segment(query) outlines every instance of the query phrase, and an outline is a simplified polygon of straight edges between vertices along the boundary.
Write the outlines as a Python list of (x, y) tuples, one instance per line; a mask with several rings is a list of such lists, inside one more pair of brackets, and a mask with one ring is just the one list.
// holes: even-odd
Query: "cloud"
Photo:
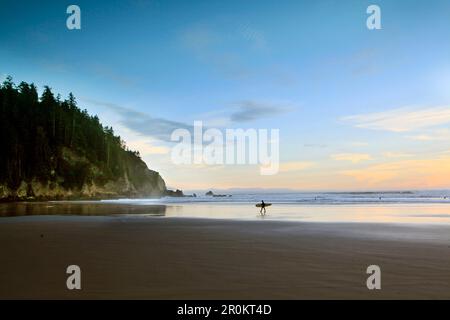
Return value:
[(234, 122), (246, 122), (275, 116), (289, 111), (288, 108), (277, 105), (258, 102), (256, 101), (249, 100), (240, 102), (238, 106), (238, 110), (234, 112), (230, 115), (230, 120)]
[(306, 148), (326, 148), (329, 146), (325, 144), (309, 143), (307, 143), (303, 145)]
[(370, 160), (372, 159), (370, 155), (369, 154), (355, 153), (342, 153), (338, 154), (334, 154), (330, 156), (335, 160), (340, 161), (349, 161), (353, 163), (358, 163), (362, 161)]
[(153, 145), (150, 141), (143, 139), (139, 139), (137, 140), (129, 140), (127, 141), (127, 145), (130, 149), (134, 150), (138, 150), (141, 156), (152, 155), (159, 154), (159, 155), (163, 154), (167, 154), (171, 151), (168, 147), (162, 146)]
[(445, 124), (450, 122), (450, 106), (440, 106), (438, 107), (424, 108), (420, 109), (406, 108), (401, 108), (375, 113), (355, 115), (344, 117), (341, 120), (352, 123), (358, 128), (362, 128), (376, 130), (382, 130), (396, 132), (403, 132), (440, 125)]
[(450, 129), (437, 129), (439, 130), (434, 130), (430, 132), (415, 135), (409, 136), (407, 137), (414, 140), (423, 141), (450, 141)]
[(296, 161), (292, 162), (284, 162), (280, 164), (279, 172), (283, 172), (297, 171), (304, 170), (310, 168), (315, 165), (315, 163), (306, 161)]
[(96, 105), (105, 107), (115, 112), (121, 117), (120, 124), (129, 129), (144, 136), (148, 136), (167, 142), (171, 142), (170, 138), (173, 131), (177, 129), (185, 129), (193, 133), (193, 126), (180, 122), (169, 120), (162, 118), (152, 117), (144, 113), (136, 111), (132, 109), (123, 107), (113, 103), (103, 102), (87, 98), (81, 98), (81, 100)]
[(450, 186), (450, 156), (444, 156), (434, 159), (429, 159), (405, 160), (374, 165), (362, 169), (341, 171), (340, 173), (352, 177), (357, 180), (365, 183), (369, 187), (373, 187), (380, 186), (384, 188), (391, 186), (399, 188), (446, 188)]
[(225, 127), (230, 126), (234, 123), (242, 123), (267, 118), (272, 118), (275, 116), (291, 111), (293, 109), (286, 104), (256, 101), (250, 100), (236, 102), (230, 107), (226, 109), (217, 109), (194, 116), (205, 123), (204, 124), (210, 127)]
[(397, 152), (384, 152), (383, 155), (386, 158), (397, 158), (412, 157), (413, 155), (405, 153)]
[[(120, 119), (119, 124), (128, 129), (144, 136), (154, 138), (166, 142), (173, 142), (171, 139), (172, 132), (177, 129), (187, 129), (193, 136), (193, 125), (182, 122), (165, 119), (164, 118), (152, 117), (145, 113), (141, 112), (109, 102), (105, 102), (81, 96), (80, 100), (84, 102), (104, 107), (119, 115)], [(287, 111), (288, 109), (280, 106), (272, 105), (250, 101), (239, 102), (237, 110), (230, 114), (222, 116), (216, 124), (220, 124), (224, 126), (228, 125), (233, 122), (243, 122), (255, 120), (267, 117), (272, 117)], [(209, 124), (203, 126), (203, 130), (207, 130), (217, 119), (197, 119), (202, 121), (204, 120)], [(214, 113), (203, 115), (207, 117), (220, 115), (220, 112), (212, 112)]]

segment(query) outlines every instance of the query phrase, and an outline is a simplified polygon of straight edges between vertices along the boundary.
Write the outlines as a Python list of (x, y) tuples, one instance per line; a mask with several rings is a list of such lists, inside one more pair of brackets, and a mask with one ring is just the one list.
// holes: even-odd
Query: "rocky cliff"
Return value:
[(81, 110), (77, 105), (75, 98), (71, 93), (65, 101), (53, 95), (50, 88), (45, 87), (40, 98), (34, 85), (23, 82), (16, 86), (9, 77), (0, 87), (0, 200), (28, 200), (116, 198), (121, 197), (157, 197), (167, 194), (165, 182), (158, 173), (149, 169), (137, 151), (130, 151), (120, 136), (115, 135), (113, 129), (101, 124), (98, 117), (89, 115), (87, 110)]
[(89, 162), (86, 158), (78, 156), (70, 150), (64, 150), (64, 156), (62, 160), (66, 164), (65, 168), (66, 172), (78, 172), (80, 167), (84, 168), (82, 176), (86, 177), (74, 184), (67, 178), (68, 174), (56, 174), (48, 179), (35, 177), (27, 181), (22, 180), (17, 188), (12, 188), (6, 184), (0, 184), (0, 200), (6, 201), (25, 200), (64, 200), (87, 199), (110, 199), (124, 197), (134, 198), (147, 197), (159, 197), (165, 195), (167, 191), (165, 183), (159, 173), (149, 169), (145, 163), (140, 159), (131, 158), (127, 159), (123, 174), (112, 179), (105, 180), (101, 169), (95, 165)]

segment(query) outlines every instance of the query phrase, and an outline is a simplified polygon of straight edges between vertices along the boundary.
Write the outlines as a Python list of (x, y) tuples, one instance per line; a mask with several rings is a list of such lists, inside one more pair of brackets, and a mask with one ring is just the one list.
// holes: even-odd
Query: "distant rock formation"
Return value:
[(182, 190), (178, 189), (175, 190), (177, 191), (169, 190), (168, 189), (166, 190), (164, 195), (166, 196), (175, 197), (183, 197), (185, 196)]
[(205, 196), (220, 197), (231, 197), (231, 195), (221, 194), (215, 194), (211, 191), (209, 191), (205, 193)]

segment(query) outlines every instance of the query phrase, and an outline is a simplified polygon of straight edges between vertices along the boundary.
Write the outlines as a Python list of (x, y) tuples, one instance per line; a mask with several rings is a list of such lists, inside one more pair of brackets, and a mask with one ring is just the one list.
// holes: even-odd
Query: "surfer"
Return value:
[[(262, 199), (261, 204), (260, 214), (263, 215), (267, 214), (266, 213), (266, 205)], [(263, 213), (264, 210), (264, 214)]]

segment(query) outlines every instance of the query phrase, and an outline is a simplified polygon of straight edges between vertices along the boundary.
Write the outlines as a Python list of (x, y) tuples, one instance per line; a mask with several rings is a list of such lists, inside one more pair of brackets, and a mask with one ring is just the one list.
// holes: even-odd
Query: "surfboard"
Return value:
[[(270, 203), (265, 203), (266, 208), (267, 207), (273, 205)], [(255, 205), (257, 207), (262, 207), (262, 204), (260, 203)]]

